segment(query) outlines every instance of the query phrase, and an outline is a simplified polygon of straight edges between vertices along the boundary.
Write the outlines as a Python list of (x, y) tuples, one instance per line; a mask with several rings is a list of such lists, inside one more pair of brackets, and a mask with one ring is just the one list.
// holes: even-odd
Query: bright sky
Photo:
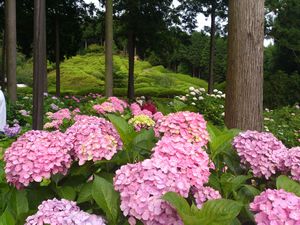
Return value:
[[(197, 18), (198, 24), (197, 22), (198, 27), (197, 29), (198, 31), (202, 30), (205, 26), (210, 26), (210, 17), (208, 17), (206, 18), (203, 14), (199, 14)], [(95, 7), (100, 7), (99, 0), (85, 0), (85, 2), (89, 3), (93, 3), (97, 6)], [(272, 43), (273, 43), (273, 40), (266, 40), (265, 38), (264, 45), (267, 46)], [(173, 4), (176, 6), (177, 4), (178, 6), (178, 1), (176, 0), (174, 0)]]

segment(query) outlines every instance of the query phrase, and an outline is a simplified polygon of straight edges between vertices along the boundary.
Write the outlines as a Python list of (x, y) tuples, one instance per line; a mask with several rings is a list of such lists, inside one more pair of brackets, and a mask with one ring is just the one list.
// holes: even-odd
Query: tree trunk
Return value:
[(16, 73), (16, 0), (6, 0), (5, 3), (5, 10), (6, 18), (5, 22), (6, 26), (5, 28), (6, 32), (6, 56), (7, 86), (8, 94), (9, 98), (12, 103), (15, 103), (17, 99), (17, 94)]
[(33, 85), (33, 130), (39, 130), (43, 129), (43, 106), (45, 85), (45, 81), (47, 70), (46, 65), (46, 13), (46, 9), (45, 0), (34, 0), (34, 53), (33, 57), (34, 61), (33, 70), (34, 74)]
[(111, 0), (106, 0), (106, 9), (105, 30), (105, 40), (106, 38), (105, 44), (106, 42), (105, 49), (105, 96), (108, 97), (113, 96), (113, 1)]
[(211, 94), (213, 93), (214, 85), (214, 72), (215, 54), (215, 39), (216, 25), (215, 21), (216, 13), (216, 7), (214, 3), (212, 3), (211, 21), (210, 38), (210, 51), (209, 70), (209, 76), (208, 89), (208, 93)]
[(229, 26), (228, 49), (228, 63), (226, 96), (225, 117), (225, 124), (230, 128), (238, 128), (244, 130), (256, 130), (261, 131), (263, 128), (263, 57), (264, 25), (264, 0), (229, 0)]
[(135, 36), (133, 32), (131, 30), (128, 35), (128, 51), (129, 65), (128, 82), (128, 95), (127, 97), (131, 100), (135, 99), (134, 98), (134, 63), (135, 45)]
[(56, 59), (56, 96), (59, 97), (60, 95), (60, 32), (59, 19), (57, 15), (56, 20), (56, 53), (55, 51)]
[(6, 36), (5, 38), (6, 33), (3, 29), (3, 34), (2, 49), (1, 48), (2, 53), (2, 57), (1, 61), (2, 61), (0, 74), (1, 78), (0, 76), (0, 85), (3, 91), (5, 88), (5, 73), (6, 73), (5, 71), (6, 57), (5, 58), (6, 53), (5, 48), (6, 50)]

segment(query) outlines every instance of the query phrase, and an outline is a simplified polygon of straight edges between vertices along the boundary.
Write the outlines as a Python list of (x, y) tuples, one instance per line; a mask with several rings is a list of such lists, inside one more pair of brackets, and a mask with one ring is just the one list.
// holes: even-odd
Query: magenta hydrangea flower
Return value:
[(197, 207), (200, 209), (201, 209), (204, 203), (209, 200), (221, 199), (222, 197), (218, 191), (210, 187), (204, 187), (204, 186), (202, 187), (193, 189), (193, 193)]
[(241, 133), (236, 137), (234, 138), (233, 145), (241, 159), (241, 163), (246, 166), (250, 166), (253, 172), (254, 176), (259, 177), (264, 177), (267, 179), (269, 179), (271, 175), (279, 171), (286, 171), (287, 169), (284, 163), (287, 156), (287, 150), (283, 143), (276, 138), (273, 134), (265, 132), (260, 133), (256, 131), (248, 131)]
[(27, 218), (25, 225), (41, 225), (45, 224), (56, 225), (106, 225), (105, 220), (101, 217), (96, 215), (92, 215), (80, 210), (80, 209), (76, 204), (76, 202), (70, 201), (63, 199), (61, 200), (54, 199), (48, 200), (43, 202), (38, 208), (38, 212), (35, 214)]
[(287, 192), (283, 190), (272, 190), (268, 189), (263, 192), (258, 196), (255, 197), (254, 201), (250, 204), (250, 208), (252, 212), (256, 213), (255, 218), (257, 225), (285, 225), (289, 224), (294, 225), (300, 225), (300, 198), (295, 195), (295, 194)]
[(96, 112), (100, 114), (113, 113), (123, 113), (124, 111), (128, 106), (128, 104), (124, 101), (115, 97), (109, 97), (107, 101), (99, 105), (94, 105), (93, 108)]
[(65, 175), (70, 167), (72, 162), (70, 154), (71, 147), (67, 141), (65, 135), (57, 131), (51, 133), (44, 131), (29, 131), (17, 139), (6, 151), (4, 156), (6, 177), (8, 182), (12, 184), (19, 189), (27, 186), (32, 182), (40, 182), (44, 179), (49, 179), (52, 175), (60, 173)]
[(175, 192), (187, 198), (192, 187), (202, 188), (204, 183), (208, 182), (209, 176), (209, 158), (206, 152), (201, 149), (200, 145), (191, 143), (180, 137), (176, 137), (165, 136), (157, 145), (154, 149), (154, 153), (151, 158), (140, 163), (123, 166), (116, 173), (114, 180), (114, 188), (121, 193), (121, 208), (125, 216), (130, 216), (129, 221), (131, 225), (135, 224), (135, 219), (140, 219), (145, 225), (155, 224), (159, 225), (168, 224), (183, 224), (176, 212), (170, 205), (161, 199), (164, 194), (170, 191)]
[(293, 179), (299, 181), (300, 183), (300, 147), (294, 147), (296, 148), (291, 148), (288, 152), (288, 156), (286, 161), (285, 162), (285, 166), (290, 169), (291, 175)]
[(119, 150), (121, 150), (123, 145), (120, 137), (118, 133), (112, 124), (108, 121), (102, 118), (86, 116), (85, 115), (79, 116), (79, 115), (74, 118), (75, 122), (76, 121), (74, 125), (68, 128), (66, 132), (66, 138), (68, 142), (72, 143), (73, 148), (72, 151), (76, 159), (79, 159), (79, 164), (82, 165), (87, 161), (91, 160), (95, 161), (103, 159), (111, 159), (114, 154)]
[(207, 144), (209, 139), (209, 135), (206, 129), (206, 123), (207, 123), (202, 115), (198, 113), (188, 112), (180, 112), (176, 113), (172, 113), (158, 121), (157, 126), (157, 131), (161, 133), (165, 136), (179, 136), (183, 138), (187, 141), (191, 143), (197, 143), (204, 147)]

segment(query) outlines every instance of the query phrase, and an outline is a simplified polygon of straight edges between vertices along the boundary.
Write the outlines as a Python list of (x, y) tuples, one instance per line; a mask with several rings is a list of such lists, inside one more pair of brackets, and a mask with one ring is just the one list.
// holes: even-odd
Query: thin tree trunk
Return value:
[(209, 70), (209, 76), (208, 89), (208, 93), (211, 94), (213, 93), (214, 85), (214, 72), (215, 54), (215, 39), (216, 25), (215, 21), (216, 13), (216, 8), (214, 3), (212, 3), (211, 21), (210, 38), (210, 51)]
[(46, 16), (45, 11), (46, 9), (45, 0), (34, 0), (34, 57), (33, 55), (34, 62), (33, 69), (34, 73), (33, 96), (33, 130), (41, 130), (43, 127), (43, 106), (45, 85), (45, 81), (47, 70), (46, 65)]
[(106, 42), (105, 49), (105, 97), (109, 97), (113, 95), (113, 4), (112, 0), (106, 0), (106, 9), (105, 30), (105, 40), (106, 38), (105, 44)]
[(244, 130), (256, 130), (261, 131), (263, 127), (263, 52), (264, 30), (264, 0), (229, 0), (229, 26), (228, 49), (228, 64), (225, 115), (225, 124), (230, 128), (238, 128)]
[(127, 97), (132, 100), (134, 99), (134, 63), (135, 45), (135, 36), (133, 32), (131, 31), (130, 30), (128, 37), (128, 51), (129, 65), (128, 82), (128, 95)]
[(60, 28), (59, 24), (60, 22), (58, 16), (56, 18), (56, 53), (55, 51), (56, 59), (56, 96), (59, 97), (60, 95)]
[(5, 26), (6, 34), (6, 58), (7, 84), (8, 94), (9, 98), (12, 103), (15, 103), (17, 99), (17, 95), (16, 74), (16, 0), (6, 0), (5, 3), (5, 7), (6, 21), (5, 19), (6, 27)]
[(2, 61), (0, 74), (1, 78), (0, 76), (0, 84), (3, 91), (5, 88), (5, 73), (6, 73), (5, 71), (6, 57), (5, 58), (6, 53), (5, 48), (6, 50), (6, 34), (5, 30), (3, 30), (3, 34), (2, 47), (2, 57), (1, 61)]

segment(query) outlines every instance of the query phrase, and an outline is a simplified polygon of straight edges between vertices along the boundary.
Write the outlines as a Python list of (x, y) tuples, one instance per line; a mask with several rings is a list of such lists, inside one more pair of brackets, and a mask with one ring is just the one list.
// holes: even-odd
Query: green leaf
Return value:
[(191, 210), (189, 205), (187, 201), (182, 197), (178, 194), (174, 192), (168, 192), (161, 198), (171, 204), (174, 208), (176, 208), (178, 213), (180, 216), (185, 215), (191, 215)]
[(276, 185), (278, 190), (281, 189), (285, 190), (285, 191), (293, 193), (298, 196), (300, 197), (300, 184), (297, 182), (287, 177), (287, 176), (282, 175), (278, 177), (276, 181)]
[(87, 183), (85, 184), (84, 184), (80, 191), (78, 196), (77, 201), (78, 204), (89, 201), (92, 199), (92, 183)]
[(224, 197), (227, 198), (231, 195), (230, 194), (236, 191), (242, 187), (248, 179), (249, 179), (253, 176), (247, 175), (248, 176), (244, 175), (235, 176), (231, 174), (223, 174), (221, 178), (221, 180)]
[(198, 224), (205, 225), (227, 225), (233, 223), (236, 218), (239, 214), (242, 208), (242, 204), (239, 203), (235, 201), (224, 199), (218, 199), (220, 200), (215, 200), (209, 201), (204, 204), (202, 209), (201, 209), (197, 215), (198, 220)]
[(76, 192), (73, 187), (69, 186), (61, 186), (63, 187), (58, 187), (57, 190), (58, 195), (62, 198), (73, 201), (74, 199), (75, 201), (76, 196)]
[(233, 139), (240, 131), (241, 130), (233, 129), (232, 130), (226, 131), (223, 132), (214, 138), (213, 141), (210, 142), (210, 150), (212, 155), (212, 159), (213, 159), (219, 154), (225, 152), (233, 146), (231, 144)]
[(111, 183), (100, 177), (95, 175), (92, 188), (92, 195), (97, 204), (105, 213), (108, 220), (109, 224), (114, 225), (118, 224), (117, 223), (120, 210), (119, 207), (119, 194), (115, 191), (113, 186)]
[(11, 198), (7, 201), (9, 201), (8, 205), (10, 212), (18, 218), (22, 216), (27, 213), (28, 213), (29, 209), (27, 197), (27, 193), (25, 190), (19, 191), (15, 189), (13, 190), (12, 191)]
[(111, 114), (107, 115), (108, 118), (112, 123), (118, 132), (122, 140), (125, 145), (130, 143), (134, 137), (136, 133), (134, 131), (133, 127), (130, 125), (128, 123), (125, 119), (119, 116), (113, 115), (114, 114)]
[(16, 222), (13, 216), (8, 210), (7, 207), (6, 209), (0, 217), (0, 225), (15, 225), (16, 223)]
[(209, 133), (211, 143), (212, 142), (214, 142), (214, 139), (222, 133), (222, 131), (220, 130), (210, 122), (208, 122), (207, 125), (207, 129)]

